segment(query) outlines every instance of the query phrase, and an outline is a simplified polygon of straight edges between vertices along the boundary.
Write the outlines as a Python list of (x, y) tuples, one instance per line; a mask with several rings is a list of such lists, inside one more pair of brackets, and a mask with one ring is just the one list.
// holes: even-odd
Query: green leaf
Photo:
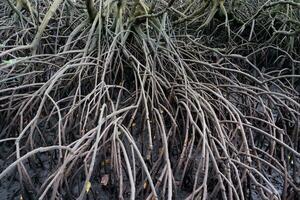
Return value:
[(91, 186), (91, 182), (89, 181), (87, 182), (86, 183), (85, 187), (87, 194), (90, 190)]
[(17, 61), (14, 59), (10, 59), (12, 60), (4, 60), (3, 63), (6, 64), (13, 64)]

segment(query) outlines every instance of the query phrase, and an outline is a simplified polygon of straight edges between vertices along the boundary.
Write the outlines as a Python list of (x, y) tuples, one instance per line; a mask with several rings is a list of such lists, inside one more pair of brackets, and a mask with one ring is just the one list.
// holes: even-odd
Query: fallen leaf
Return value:
[(101, 181), (101, 185), (106, 186), (107, 186), (109, 179), (109, 175), (105, 174), (107, 175), (102, 176)]
[(143, 187), (145, 189), (146, 189), (148, 184), (147, 181), (145, 181)]
[(163, 148), (159, 148), (159, 154), (162, 154), (164, 149)]
[(105, 162), (106, 165), (109, 165), (110, 163), (110, 159), (106, 159)]

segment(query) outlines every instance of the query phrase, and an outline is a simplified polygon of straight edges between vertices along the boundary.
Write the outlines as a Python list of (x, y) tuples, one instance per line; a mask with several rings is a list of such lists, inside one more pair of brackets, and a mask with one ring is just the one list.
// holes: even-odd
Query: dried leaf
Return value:
[(109, 175), (105, 174), (107, 175), (102, 176), (101, 181), (101, 185), (106, 186), (107, 186), (109, 179)]
[(164, 148), (163, 150), (163, 148), (159, 148), (159, 154), (163, 153)]
[(147, 181), (145, 181), (143, 187), (145, 189), (146, 189), (148, 184)]

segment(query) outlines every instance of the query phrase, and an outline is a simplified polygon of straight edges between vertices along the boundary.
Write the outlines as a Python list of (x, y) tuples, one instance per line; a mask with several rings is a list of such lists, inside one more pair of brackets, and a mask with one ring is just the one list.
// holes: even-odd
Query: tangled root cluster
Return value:
[(58, 0), (52, 1), (9, 0), (0, 2), (0, 42), (0, 191), (6, 191), (7, 198), (38, 199), (188, 199), (296, 199), (300, 191), (300, 95), (300, 44), (299, 3), (292, 1), (270, 0), (258, 1), (190, 0), (185, 2), (175, 1), (111, 0), (91, 1)]

